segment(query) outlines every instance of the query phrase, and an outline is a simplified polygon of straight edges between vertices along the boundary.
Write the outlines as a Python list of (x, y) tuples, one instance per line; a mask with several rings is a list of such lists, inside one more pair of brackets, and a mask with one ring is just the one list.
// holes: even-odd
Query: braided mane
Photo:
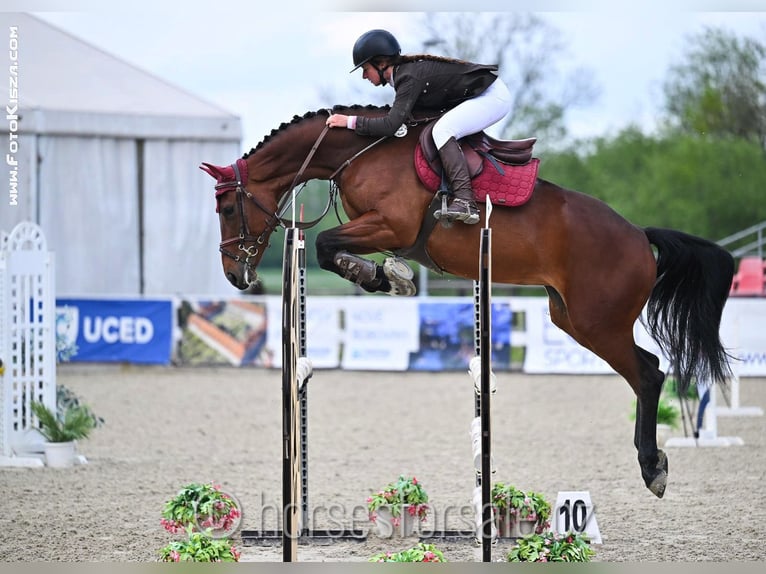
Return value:
[(334, 105), (331, 110), (325, 108), (319, 110), (306, 112), (303, 116), (294, 115), (290, 122), (282, 122), (278, 128), (272, 130), (262, 141), (257, 144), (255, 148), (251, 148), (250, 151), (243, 155), (242, 159), (246, 159), (269, 142), (273, 138), (291, 126), (299, 123), (305, 120), (313, 118), (321, 114), (336, 113), (343, 111), (353, 111), (357, 113), (351, 115), (359, 115), (359, 112), (382, 111), (388, 111), (389, 106), (380, 106), (355, 104), (353, 105)]

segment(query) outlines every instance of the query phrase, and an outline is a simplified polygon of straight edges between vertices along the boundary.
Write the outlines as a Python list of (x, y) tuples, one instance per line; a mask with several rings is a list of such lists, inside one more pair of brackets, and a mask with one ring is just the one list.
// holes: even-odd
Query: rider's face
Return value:
[(373, 85), (377, 86), (381, 84), (380, 75), (377, 68), (372, 63), (368, 62), (362, 65), (363, 78), (369, 80)]

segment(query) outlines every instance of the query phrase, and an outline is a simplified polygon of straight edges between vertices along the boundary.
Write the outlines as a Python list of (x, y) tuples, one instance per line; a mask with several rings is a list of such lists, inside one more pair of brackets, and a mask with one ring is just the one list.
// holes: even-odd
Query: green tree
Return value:
[(728, 136), (754, 141), (766, 147), (766, 45), (753, 38), (742, 38), (721, 29), (707, 28), (704, 32), (692, 37), (683, 61), (671, 67), (664, 85), (665, 109), (669, 126), (689, 134), (719, 137)]
[(766, 219), (766, 205), (763, 201), (763, 194), (766, 189), (766, 164), (760, 144), (730, 138), (726, 140), (685, 135), (647, 136), (636, 128), (627, 128), (612, 138), (599, 138), (591, 141), (588, 147), (546, 154), (542, 161), (540, 176), (565, 187), (578, 190), (603, 200), (636, 225), (668, 227), (716, 240)]

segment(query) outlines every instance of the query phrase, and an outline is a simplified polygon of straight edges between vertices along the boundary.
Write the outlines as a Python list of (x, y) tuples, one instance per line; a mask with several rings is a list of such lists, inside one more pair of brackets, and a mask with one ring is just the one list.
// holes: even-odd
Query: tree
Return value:
[(766, 164), (760, 144), (731, 138), (723, 147), (716, 138), (700, 138), (695, 135), (646, 136), (636, 128), (626, 128), (614, 137), (593, 139), (589, 151), (583, 153), (581, 149), (546, 155), (541, 165), (540, 177), (600, 198), (633, 223), (643, 226), (670, 227), (714, 240), (720, 239), (766, 219), (766, 204), (762, 200), (766, 182)]
[(738, 37), (721, 29), (707, 28), (704, 32), (692, 37), (684, 61), (671, 67), (664, 85), (665, 108), (670, 126), (688, 134), (745, 139), (766, 147), (766, 45), (754, 39)]

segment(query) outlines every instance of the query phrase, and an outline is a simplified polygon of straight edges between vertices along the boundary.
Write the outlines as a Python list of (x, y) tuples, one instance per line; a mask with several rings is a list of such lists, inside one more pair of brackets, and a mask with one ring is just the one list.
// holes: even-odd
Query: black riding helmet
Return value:
[(351, 73), (376, 56), (395, 56), (401, 54), (401, 49), (397, 40), (390, 32), (380, 29), (375, 29), (362, 34), (355, 43), (353, 49), (353, 59), (354, 67), (351, 71)]

